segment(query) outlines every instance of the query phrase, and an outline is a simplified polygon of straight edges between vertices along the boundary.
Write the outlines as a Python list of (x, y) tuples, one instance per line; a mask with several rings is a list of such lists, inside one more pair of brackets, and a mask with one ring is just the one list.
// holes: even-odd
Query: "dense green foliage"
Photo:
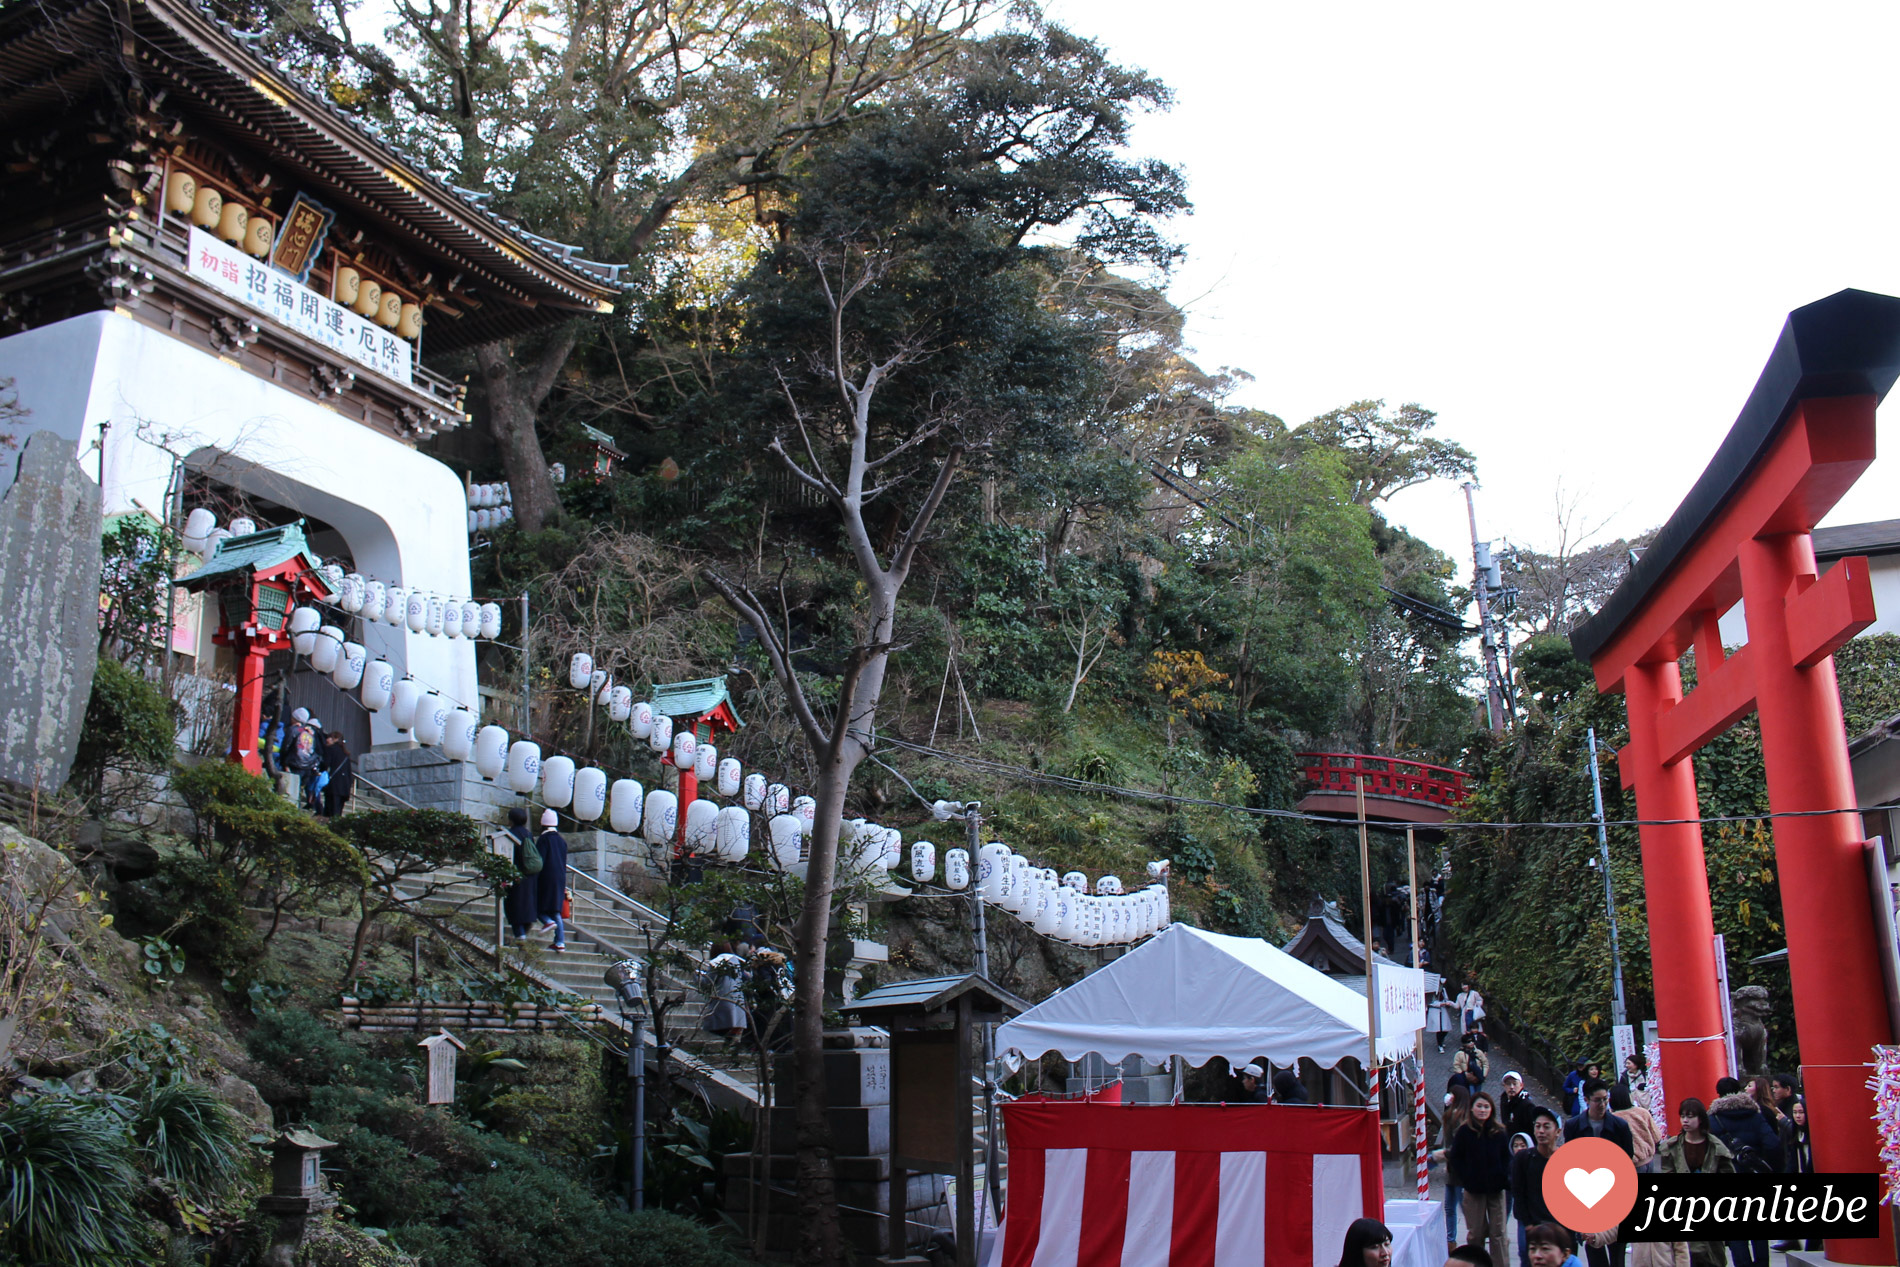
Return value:
[[(575, 1148), (543, 1137), (541, 1127), (562, 1115), (518, 1097), (499, 1106), (513, 1138), (417, 1103), (412, 1066), (360, 1039), (348, 1039), (304, 1012), (266, 1009), (248, 1040), (253, 1059), (277, 1074), (263, 1088), (280, 1110), (295, 1114), (339, 1146), (326, 1155), (326, 1168), (335, 1174), (341, 1198), (359, 1222), (387, 1230), (391, 1241), (429, 1267), (506, 1267), (540, 1257), (612, 1267), (735, 1267), (741, 1260), (722, 1249), (703, 1227), (659, 1211), (634, 1216), (614, 1208), (586, 1183)], [(571, 1044), (558, 1058), (571, 1065), (585, 1048)]]
[(69, 778), (74, 789), (96, 803), (105, 794), (109, 776), (156, 772), (163, 768), (172, 755), (176, 731), (176, 712), (164, 693), (141, 676), (138, 671), (104, 655), (97, 664), (83, 726)]

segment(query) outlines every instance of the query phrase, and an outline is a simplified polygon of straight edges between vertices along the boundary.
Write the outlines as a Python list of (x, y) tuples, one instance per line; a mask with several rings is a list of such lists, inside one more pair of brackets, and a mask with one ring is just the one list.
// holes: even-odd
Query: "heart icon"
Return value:
[(1606, 1166), (1587, 1171), (1580, 1168), (1570, 1168), (1564, 1175), (1564, 1186), (1587, 1208), (1593, 1208), (1609, 1193), (1615, 1184), (1615, 1174)]

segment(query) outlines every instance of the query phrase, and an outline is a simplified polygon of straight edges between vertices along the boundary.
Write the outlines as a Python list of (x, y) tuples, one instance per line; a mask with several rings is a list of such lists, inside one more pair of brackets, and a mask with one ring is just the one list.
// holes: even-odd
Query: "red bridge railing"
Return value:
[(1356, 754), (1326, 753), (1298, 753), (1309, 792), (1353, 794), (1356, 778), (1364, 777), (1367, 795), (1451, 807), (1462, 803), (1469, 794), (1469, 783), (1460, 770), (1407, 760)]

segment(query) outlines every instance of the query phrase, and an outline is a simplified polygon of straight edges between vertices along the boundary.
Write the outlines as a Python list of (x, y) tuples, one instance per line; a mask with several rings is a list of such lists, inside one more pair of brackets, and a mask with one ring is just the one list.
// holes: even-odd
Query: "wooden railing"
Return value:
[(1366, 794), (1452, 808), (1462, 803), (1469, 796), (1469, 785), (1462, 771), (1415, 761), (1358, 754), (1326, 753), (1298, 753), (1309, 792), (1353, 794), (1356, 778), (1364, 777)]

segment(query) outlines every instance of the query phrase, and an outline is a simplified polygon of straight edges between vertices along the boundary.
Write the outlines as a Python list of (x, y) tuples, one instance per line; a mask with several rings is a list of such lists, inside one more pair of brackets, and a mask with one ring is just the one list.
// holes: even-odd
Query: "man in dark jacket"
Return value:
[[(1783, 1161), (1779, 1134), (1763, 1114), (1758, 1103), (1743, 1091), (1741, 1083), (1735, 1078), (1725, 1076), (1716, 1084), (1717, 1098), (1710, 1107), (1709, 1132), (1719, 1138), (1734, 1156), (1737, 1172), (1756, 1171), (1762, 1173), (1779, 1170)], [(1733, 1267), (1769, 1267), (1769, 1243), (1764, 1239), (1751, 1241), (1736, 1240), (1728, 1242)]]
[[(525, 940), (531, 926), (538, 922), (536, 895), (539, 877), (538, 873), (520, 875), (508, 888), (503, 902), (506, 920), (517, 942)], [(521, 807), (514, 807), (509, 810), (509, 833), (514, 839), (514, 859), (519, 867), (523, 857), (521, 846), (531, 840), (528, 824), (528, 811)]]
[(1499, 1110), (1507, 1135), (1525, 1134), (1534, 1136), (1533, 1123), (1539, 1109), (1528, 1094), (1524, 1092), (1522, 1076), (1516, 1071), (1509, 1071), (1503, 1077), (1501, 1084), (1502, 1093), (1499, 1102)]
[[(1629, 1125), (1610, 1111), (1611, 1086), (1599, 1078), (1592, 1078), (1584, 1082), (1580, 1088), (1585, 1110), (1564, 1123), (1563, 1136), (1565, 1142), (1584, 1137), (1599, 1137), (1614, 1143), (1633, 1159), (1634, 1139)], [(1620, 1240), (1605, 1248), (1590, 1247), (1587, 1251), (1587, 1260), (1591, 1267), (1623, 1267), (1627, 1246)]]

